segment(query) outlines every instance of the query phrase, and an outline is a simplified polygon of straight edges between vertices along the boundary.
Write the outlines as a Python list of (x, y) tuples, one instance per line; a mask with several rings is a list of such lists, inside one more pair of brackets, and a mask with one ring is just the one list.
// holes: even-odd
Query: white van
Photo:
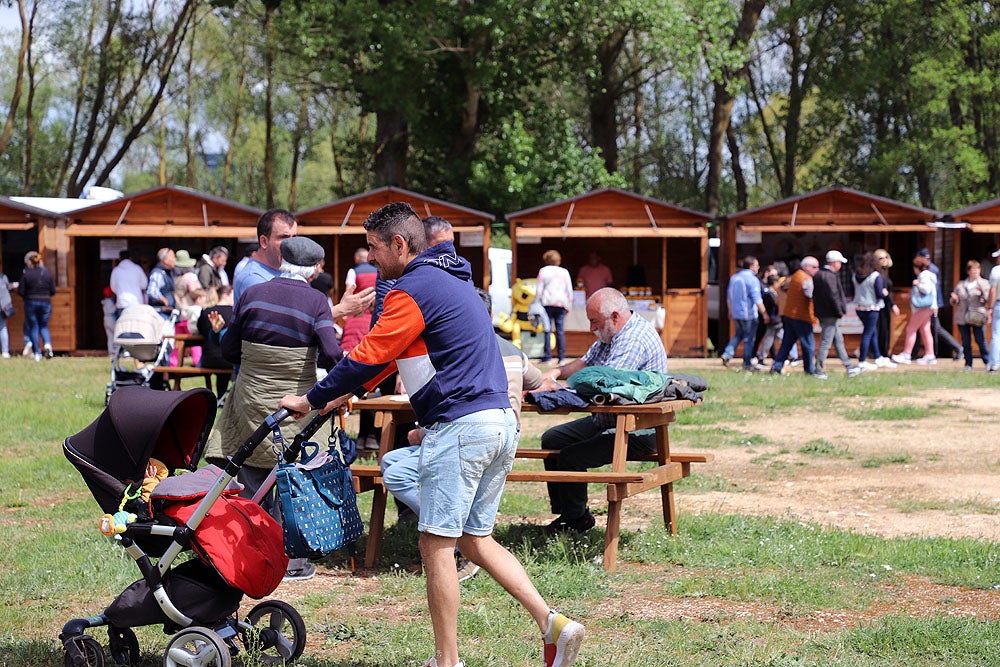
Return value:
[(490, 265), (490, 282), (489, 293), (492, 301), (493, 317), (494, 326), (502, 320), (509, 317), (512, 309), (511, 290), (511, 277), (512, 251), (508, 249), (489, 247), (488, 252), (488, 258)]

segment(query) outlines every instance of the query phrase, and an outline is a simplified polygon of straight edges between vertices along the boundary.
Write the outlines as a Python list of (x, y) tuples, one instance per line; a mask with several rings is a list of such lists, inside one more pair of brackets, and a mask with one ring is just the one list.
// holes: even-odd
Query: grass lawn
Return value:
[[(618, 573), (608, 575), (599, 565), (604, 533), (598, 528), (582, 536), (546, 538), (536, 524), (549, 515), (543, 485), (517, 485), (505, 495), (496, 537), (520, 558), (546, 600), (587, 625), (589, 636), (577, 665), (690, 666), (980, 666), (1000, 664), (1000, 551), (995, 543), (974, 539), (914, 538), (885, 539), (778, 518), (710, 513), (685, 514), (684, 495), (725, 483), (705, 468), (677, 485), (680, 535), (672, 538), (659, 526), (623, 531)], [(0, 666), (62, 666), (63, 654), (56, 638), (66, 620), (98, 613), (139, 574), (131, 558), (96, 529), (101, 513), (80, 476), (62, 455), (62, 439), (82, 429), (102, 411), (108, 360), (59, 358), (39, 364), (15, 358), (0, 364), (0, 635)], [(414, 530), (395, 526), (390, 508), (381, 569), (352, 577), (341, 553), (325, 558), (314, 581), (282, 585), (274, 595), (293, 604), (304, 617), (310, 642), (299, 664), (314, 667), (419, 666), (434, 649)], [(945, 371), (934, 373), (885, 374), (854, 385), (835, 377), (825, 384), (800, 376), (778, 379), (706, 370), (711, 389), (703, 406), (680, 413), (676, 429), (688, 449), (741, 440), (748, 422), (794, 405), (806, 415), (837, 410), (835, 398), (847, 392), (876, 399), (879, 407), (844, 409), (843, 417), (878, 422), (918, 418), (892, 400), (927, 387), (972, 390), (984, 376)], [(540, 665), (540, 641), (530, 617), (490, 578), (482, 574), (462, 585), (458, 643), (468, 667)], [(143, 665), (160, 665), (167, 639), (158, 625), (138, 629)], [(842, 447), (815, 435), (797, 451), (805, 457), (834, 458), (845, 455)], [(525, 446), (536, 440), (542, 429), (526, 415)], [(93, 636), (106, 647), (106, 631), (98, 627)], [(360, 497), (362, 516), (367, 518), (370, 498)], [(234, 664), (258, 664), (242, 655)]]

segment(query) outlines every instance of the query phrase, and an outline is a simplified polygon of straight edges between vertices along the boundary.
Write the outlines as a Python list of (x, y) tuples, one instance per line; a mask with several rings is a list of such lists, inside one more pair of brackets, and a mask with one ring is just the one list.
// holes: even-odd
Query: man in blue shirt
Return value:
[[(591, 331), (599, 337), (581, 358), (566, 363), (547, 372), (543, 378), (554, 381), (567, 378), (587, 366), (605, 366), (617, 369), (655, 371), (667, 374), (667, 356), (661, 339), (654, 327), (641, 316), (631, 312), (624, 294), (613, 288), (601, 288), (586, 301), (586, 311)], [(595, 414), (550, 428), (541, 437), (541, 448), (560, 450), (558, 458), (544, 460), (545, 470), (582, 471), (612, 463), (615, 435), (613, 415)], [(587, 483), (549, 483), (548, 489), (552, 511), (559, 516), (545, 528), (549, 534), (568, 531), (585, 532), (596, 524), (587, 506)], [(628, 453), (631, 458), (656, 451), (656, 437), (653, 429), (642, 429), (629, 433)]]
[(755, 257), (747, 255), (742, 261), (742, 269), (730, 278), (727, 288), (727, 301), (734, 328), (734, 335), (725, 347), (721, 357), (723, 364), (727, 366), (729, 361), (734, 357), (736, 347), (741, 341), (742, 343), (743, 370), (758, 370), (758, 366), (753, 362), (754, 340), (756, 334), (758, 314), (766, 325), (770, 320), (763, 304), (760, 283), (757, 274), (759, 263)]
[(271, 209), (263, 214), (258, 220), (257, 229), (259, 248), (253, 257), (249, 258), (245, 266), (234, 278), (234, 303), (238, 303), (241, 295), (249, 286), (265, 282), (281, 275), (281, 262), (280, 245), (283, 240), (297, 236), (297, 222), (292, 213), (281, 209)]

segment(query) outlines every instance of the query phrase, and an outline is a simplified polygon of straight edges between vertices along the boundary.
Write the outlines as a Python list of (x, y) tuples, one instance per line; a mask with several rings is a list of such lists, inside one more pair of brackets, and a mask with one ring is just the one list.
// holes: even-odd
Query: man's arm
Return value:
[(553, 382), (564, 379), (569, 377), (578, 371), (586, 367), (586, 363), (581, 359), (576, 359), (543, 373), (543, 384), (545, 379), (549, 380)]

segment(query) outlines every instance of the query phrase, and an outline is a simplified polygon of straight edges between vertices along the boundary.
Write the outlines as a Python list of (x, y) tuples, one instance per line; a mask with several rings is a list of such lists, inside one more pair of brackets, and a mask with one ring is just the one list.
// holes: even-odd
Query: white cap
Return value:
[(831, 264), (832, 262), (836, 262), (847, 263), (848, 261), (846, 257), (838, 250), (831, 250), (825, 255), (825, 260), (826, 264)]

